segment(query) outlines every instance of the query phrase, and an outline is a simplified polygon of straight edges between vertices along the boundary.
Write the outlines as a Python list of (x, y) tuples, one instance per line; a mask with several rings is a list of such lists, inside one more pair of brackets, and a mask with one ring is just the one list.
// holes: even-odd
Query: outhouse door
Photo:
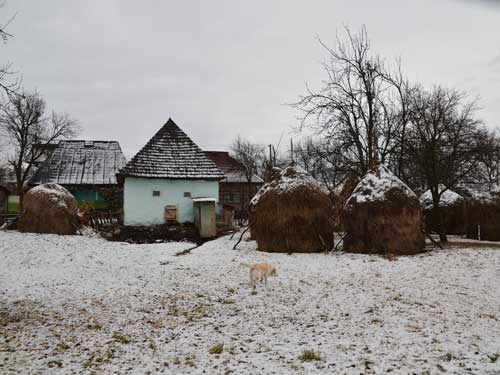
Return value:
[(195, 225), (197, 228), (201, 238), (208, 238), (216, 236), (216, 221), (215, 204), (215, 200), (201, 200), (193, 199), (194, 208), (195, 214)]

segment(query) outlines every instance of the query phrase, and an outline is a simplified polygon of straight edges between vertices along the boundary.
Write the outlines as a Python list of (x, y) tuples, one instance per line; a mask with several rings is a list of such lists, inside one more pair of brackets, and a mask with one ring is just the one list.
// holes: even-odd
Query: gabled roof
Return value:
[[(205, 153), (216, 165), (224, 174), (225, 178), (222, 182), (233, 183), (248, 183), (248, 181), (243, 170), (243, 168), (228, 152), (222, 151), (205, 151)], [(251, 179), (251, 183), (257, 184), (261, 184), (264, 182), (258, 175), (253, 175)]]
[(30, 180), (30, 184), (35, 185), (46, 183), (56, 183), (62, 185), (108, 185), (117, 183), (116, 177), (116, 173), (126, 164), (126, 160), (118, 142), (114, 141), (95, 141), (73, 140), (62, 140)]
[(118, 174), (122, 177), (137, 177), (152, 178), (175, 179), (192, 179), (219, 180), (224, 177), (222, 172), (188, 136), (175, 124), (173, 120), (169, 119), (163, 126), (150, 140), (126, 165)]

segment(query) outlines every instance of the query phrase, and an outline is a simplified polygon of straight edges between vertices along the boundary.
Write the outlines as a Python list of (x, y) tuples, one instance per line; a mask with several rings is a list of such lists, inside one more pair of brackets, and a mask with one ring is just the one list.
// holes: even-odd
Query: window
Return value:
[(189, 198), (191, 197), (191, 192), (184, 192), (184, 197)]
[(155, 197), (159, 197), (160, 195), (160, 191), (158, 191), (154, 190), (152, 195)]

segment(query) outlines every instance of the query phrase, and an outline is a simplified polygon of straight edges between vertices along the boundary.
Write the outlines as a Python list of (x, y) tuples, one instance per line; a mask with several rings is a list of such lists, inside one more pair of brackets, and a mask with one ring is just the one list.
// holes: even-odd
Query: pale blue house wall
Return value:
[[(175, 180), (126, 177), (124, 184), (124, 225), (151, 225), (164, 223), (164, 214), (165, 206), (170, 205), (177, 205), (177, 218), (180, 223), (189, 222), (194, 222), (194, 212), (192, 198), (199, 197), (208, 197), (215, 198), (218, 202), (219, 188), (219, 181), (195, 180)], [(184, 197), (185, 192), (191, 192), (191, 198)], [(153, 191), (160, 191), (160, 196), (153, 196)]]

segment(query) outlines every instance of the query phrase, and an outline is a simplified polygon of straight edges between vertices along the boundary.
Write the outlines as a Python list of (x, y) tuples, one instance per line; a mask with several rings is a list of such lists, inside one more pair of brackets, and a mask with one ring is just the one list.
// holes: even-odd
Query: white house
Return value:
[(124, 182), (124, 225), (151, 225), (160, 224), (170, 221), (175, 221), (180, 223), (195, 222), (195, 205), (199, 198), (211, 198), (214, 202), (218, 200), (219, 190), (219, 180), (223, 179), (224, 175), (196, 144), (173, 122), (170, 118), (166, 123), (140, 151), (134, 156), (118, 174), (119, 178)]

